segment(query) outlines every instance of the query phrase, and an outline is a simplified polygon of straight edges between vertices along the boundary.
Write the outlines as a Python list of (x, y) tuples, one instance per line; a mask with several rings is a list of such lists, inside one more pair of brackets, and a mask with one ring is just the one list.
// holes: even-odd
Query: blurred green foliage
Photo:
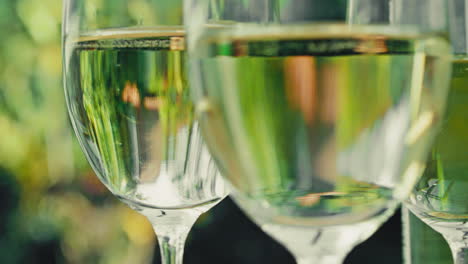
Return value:
[(0, 1), (0, 25), (4, 36), (0, 45), (0, 196), (0, 263), (151, 263), (154, 245), (154, 235), (151, 227), (144, 218), (113, 198), (96, 178), (82, 154), (71, 130), (66, 111), (61, 78), (61, 61), (60, 28), (62, 13), (61, 3), (55, 0), (34, 1), (29, 0)]

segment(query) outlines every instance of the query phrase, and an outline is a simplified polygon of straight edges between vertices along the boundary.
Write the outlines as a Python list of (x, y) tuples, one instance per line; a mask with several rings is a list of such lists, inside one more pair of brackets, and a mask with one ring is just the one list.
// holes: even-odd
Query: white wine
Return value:
[(337, 25), (271, 26), (263, 29), (250, 24), (232, 30), (226, 25), (207, 30), (194, 45), (192, 69), (197, 107), (204, 136), (222, 172), (235, 187), (234, 198), (259, 225), (312, 226), (316, 227), (357, 223), (385, 214), (407, 195), (424, 167), (425, 156), (443, 112), (450, 67), (450, 46), (444, 37), (399, 31), (388, 27), (349, 27)]
[(193, 117), (193, 106), (189, 97), (189, 88), (185, 73), (184, 31), (178, 28), (136, 30), (130, 29), (99, 31), (69, 42), (66, 48), (66, 90), (70, 115), (79, 140), (89, 161), (104, 184), (117, 196), (128, 203), (145, 207), (172, 209), (178, 209), (211, 205), (224, 197), (226, 193), (215, 166), (201, 139), (198, 126)]
[(467, 190), (468, 184), (468, 152), (466, 148), (468, 145), (468, 123), (466, 123), (468, 107), (468, 60), (463, 58), (458, 58), (453, 63), (453, 72), (446, 116), (441, 130), (432, 149), (432, 153), (428, 160), (428, 164), (426, 169), (409, 200), (409, 208), (426, 222), (435, 228), (450, 228), (464, 229), (468, 228), (467, 222), (468, 220), (468, 194)]

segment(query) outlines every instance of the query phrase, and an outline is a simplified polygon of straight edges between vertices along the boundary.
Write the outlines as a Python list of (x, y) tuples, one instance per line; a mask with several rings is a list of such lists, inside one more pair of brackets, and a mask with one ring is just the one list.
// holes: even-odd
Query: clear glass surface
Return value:
[(443, 235), (449, 244), (453, 255), (454, 263), (468, 263), (468, 241), (466, 237), (468, 232), (468, 207), (466, 187), (468, 186), (468, 176), (467, 171), (468, 167), (466, 146), (468, 142), (468, 129), (466, 121), (466, 106), (468, 102), (468, 88), (467, 23), (467, 12), (468, 2), (464, 0), (449, 0), (450, 37), (453, 44), (454, 54), (451, 81), (446, 114), (443, 118), (443, 124), (440, 132), (431, 150), (431, 154), (427, 161), (427, 167), (421, 179), (416, 186), (406, 204), (411, 211), (427, 224)]
[[(444, 124), (431, 151), (423, 176), (416, 186), (407, 203), (408, 208), (426, 223), (436, 230), (444, 235), (451, 245), (460, 244), (465, 248), (465, 235), (468, 230), (466, 223), (468, 211), (466, 188), (468, 181), (466, 171), (468, 167), (466, 160), (468, 156), (464, 147), (467, 140), (466, 114), (464, 110), (468, 101), (468, 73), (467, 69), (468, 65), (466, 58), (454, 59), (452, 78), (448, 103), (447, 114), (444, 119)], [(456, 261), (456, 263), (465, 263), (468, 259), (464, 261)], [(450, 243), (452, 239), (454, 243)]]
[(405, 264), (432, 264), (451, 263), (452, 259), (451, 251), (446, 241), (443, 236), (428, 225), (404, 206), (402, 209), (403, 235), (403, 255)]
[(199, 121), (206, 141), (223, 174), (233, 186), (233, 197), (242, 209), (265, 231), (287, 247), (300, 263), (340, 263), (351, 248), (371, 235), (393, 212), (398, 203), (407, 197), (424, 168), (428, 150), (442, 119), (450, 74), (451, 52), (446, 30), (445, 1), (347, 1), (346, 8), (338, 9), (333, 1), (232, 1), (191, 1), (186, 8), (191, 11), (187, 24), (189, 34), (190, 74)]
[(84, 152), (99, 178), (114, 195), (145, 216), (152, 222), (159, 239), (163, 263), (181, 263), (184, 241), (191, 227), (200, 214), (208, 210), (227, 195), (227, 190), (201, 138), (199, 126), (194, 117), (194, 107), (190, 99), (190, 89), (186, 74), (185, 33), (182, 23), (182, 1), (120, 1), (70, 0), (65, 3), (63, 34), (65, 91), (70, 116), (77, 136)]

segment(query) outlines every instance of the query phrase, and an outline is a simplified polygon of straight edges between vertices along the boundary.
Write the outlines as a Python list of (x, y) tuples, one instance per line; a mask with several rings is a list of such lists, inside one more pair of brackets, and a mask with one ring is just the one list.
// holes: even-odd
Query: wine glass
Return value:
[(197, 113), (205, 140), (222, 173), (233, 186), (233, 199), (262, 229), (289, 249), (299, 263), (340, 263), (354, 246), (366, 239), (390, 216), (401, 201), (406, 198), (422, 172), (429, 148), (442, 118), (450, 74), (451, 50), (447, 37), (445, 0), (363, 0), (345, 1), (345, 8), (340, 8), (340, 1), (318, 0), (244, 0), (201, 0), (188, 3), (186, 28), (190, 36), (188, 45), (190, 76)]
[(426, 169), (406, 203), (408, 208), (423, 221), (435, 230), (443, 235), (451, 249), (455, 264), (468, 263), (468, 194), (467, 190), (468, 184), (468, 152), (466, 148), (468, 144), (468, 127), (467, 123), (468, 99), (468, 66), (467, 45), (468, 33), (466, 24), (468, 16), (467, 12), (468, 0), (450, 0), (450, 17), (450, 36), (453, 44), (454, 56), (452, 64), (452, 74), (446, 114), (442, 128), (431, 150), (431, 154), (428, 160)]
[(188, 233), (197, 218), (224, 198), (228, 193), (201, 138), (199, 126), (194, 118), (194, 108), (189, 96), (190, 92), (185, 72), (184, 30), (182, 17), (183, 5), (181, 0), (127, 0), (123, 1), (107, 0), (67, 0), (65, 3), (63, 33), (65, 90), (68, 108), (74, 129), (84, 152), (97, 175), (112, 193), (135, 210), (146, 216), (152, 224), (158, 237), (163, 263), (182, 263), (184, 243)]

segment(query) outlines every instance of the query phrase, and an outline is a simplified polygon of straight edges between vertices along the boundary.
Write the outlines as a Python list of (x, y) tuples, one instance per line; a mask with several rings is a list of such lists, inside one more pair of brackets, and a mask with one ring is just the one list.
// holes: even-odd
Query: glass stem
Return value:
[(316, 228), (301, 226), (276, 224), (267, 224), (262, 226), (263, 230), (279, 242), (289, 250), (295, 258), (298, 264), (319, 264), (323, 263), (330, 264), (342, 264), (349, 252), (358, 244), (365, 240), (375, 232), (375, 231), (394, 211), (393, 204), (385, 213), (367, 221), (358, 222), (347, 225), (331, 225), (320, 228)]
[(318, 264), (322, 263), (331, 264), (341, 264), (343, 263), (346, 256), (346, 254), (343, 256), (338, 255), (330, 256), (323, 256), (317, 257), (319, 256), (308, 258), (302, 258), (298, 257), (296, 258), (297, 264)]
[(152, 225), (158, 239), (162, 261), (162, 264), (183, 264), (183, 256), (185, 241), (193, 225), (201, 213), (194, 209), (168, 210), (152, 209), (141, 213), (148, 218)]
[(378, 223), (367, 223), (365, 224), (356, 224), (348, 226), (331, 226), (323, 228), (307, 228), (293, 226), (279, 225), (267, 225), (263, 226), (264, 230), (274, 238), (285, 246), (292, 254), (295, 258), (298, 264), (319, 264), (323, 263), (330, 264), (342, 264), (346, 256), (352, 249), (356, 245), (369, 237), (376, 229)]
[(460, 234), (456, 237), (453, 233), (445, 235), (443, 234), (449, 245), (452, 252), (452, 256), (454, 261), (454, 264), (468, 264), (468, 232), (459, 231), (455, 231)]
[[(189, 232), (189, 228), (188, 230), (171, 234), (170, 236), (162, 235), (156, 231), (157, 236), (159, 244), (162, 261), (163, 264), (183, 264), (183, 256), (185, 241)], [(159, 229), (163, 229), (165, 228), (160, 226)]]
[(466, 247), (458, 247), (454, 249), (452, 249), (452, 251), (454, 262), (454, 264), (468, 264), (468, 248)]

